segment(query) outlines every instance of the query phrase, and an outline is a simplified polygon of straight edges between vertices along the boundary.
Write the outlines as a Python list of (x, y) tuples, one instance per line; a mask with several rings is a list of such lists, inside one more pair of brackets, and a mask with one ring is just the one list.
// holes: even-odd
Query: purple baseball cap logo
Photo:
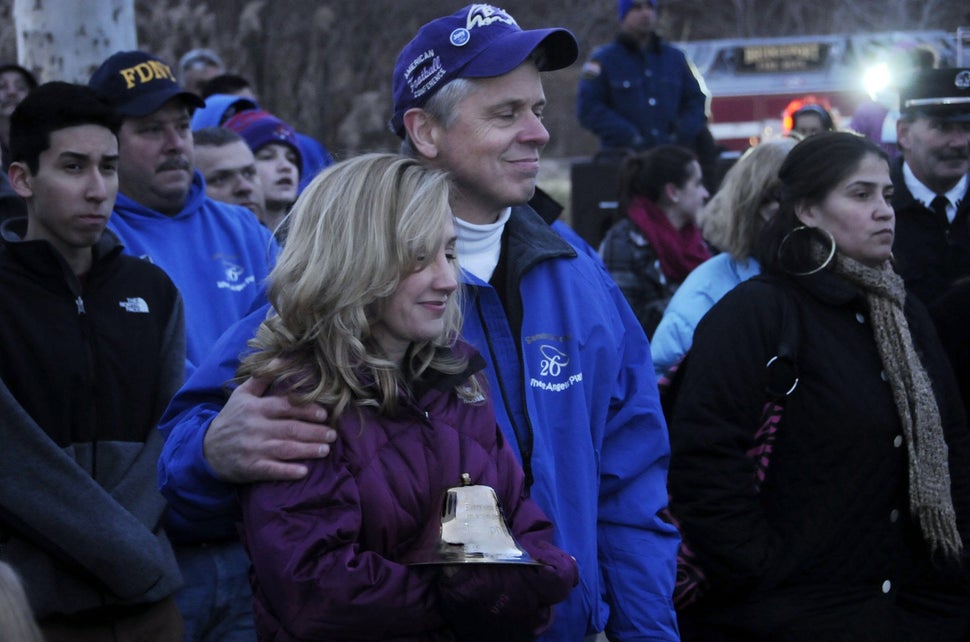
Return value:
[(559, 28), (532, 30), (522, 30), (511, 15), (503, 10), (488, 4), (471, 4), (451, 15), (426, 23), (400, 53), (395, 67), (393, 80), (394, 111), (390, 124), (391, 131), (404, 138), (403, 114), (409, 109), (423, 106), (435, 91), (455, 78), (479, 78), (501, 76), (511, 71), (527, 59), (536, 48), (543, 47), (544, 56), (540, 71), (556, 70), (571, 65), (578, 56), (578, 45), (574, 36), (567, 30)]

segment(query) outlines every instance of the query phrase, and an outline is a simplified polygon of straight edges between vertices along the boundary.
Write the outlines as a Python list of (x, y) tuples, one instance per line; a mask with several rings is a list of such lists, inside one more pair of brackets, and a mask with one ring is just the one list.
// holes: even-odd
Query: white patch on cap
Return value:
[(959, 72), (956, 76), (954, 80), (954, 84), (956, 88), (963, 90), (970, 89), (970, 71), (964, 70)]
[(467, 44), (470, 40), (470, 32), (464, 28), (456, 28), (450, 35), (449, 42), (456, 47), (461, 47)]
[(516, 21), (506, 11), (488, 4), (475, 4), (470, 7), (466, 20), (466, 24), (468, 29), (487, 26), (496, 22), (500, 22), (518, 27)]

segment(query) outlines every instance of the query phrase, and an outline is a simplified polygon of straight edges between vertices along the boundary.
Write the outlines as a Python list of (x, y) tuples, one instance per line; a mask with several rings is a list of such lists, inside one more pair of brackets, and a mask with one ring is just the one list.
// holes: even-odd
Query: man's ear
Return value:
[(439, 153), (436, 133), (439, 126), (437, 122), (428, 112), (420, 108), (412, 108), (405, 112), (403, 119), (406, 131), (416, 151), (422, 156), (429, 159), (437, 158)]
[(33, 196), (31, 184), (32, 180), (32, 174), (28, 166), (22, 162), (15, 162), (10, 165), (8, 172), (8, 176), (12, 187), (17, 194), (24, 198), (29, 198)]
[(896, 122), (897, 144), (904, 152), (909, 146), (909, 135), (912, 122), (903, 118), (899, 118)]
[(666, 183), (663, 187), (663, 191), (664, 195), (669, 202), (674, 203), (678, 203), (680, 199), (680, 194), (681, 190), (676, 184), (672, 183)]

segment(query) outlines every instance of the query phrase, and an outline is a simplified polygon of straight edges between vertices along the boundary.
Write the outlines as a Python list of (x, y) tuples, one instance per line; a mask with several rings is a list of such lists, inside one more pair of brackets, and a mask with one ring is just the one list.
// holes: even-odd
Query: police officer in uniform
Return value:
[(893, 250), (896, 268), (913, 292), (927, 304), (931, 304), (948, 290), (956, 279), (970, 275), (970, 200), (967, 196), (970, 167), (970, 69), (964, 68), (923, 69), (914, 75), (909, 84), (902, 88), (900, 98), (901, 116), (897, 123), (897, 140), (903, 156), (895, 162), (892, 175), (895, 191), (892, 203), (897, 217), (896, 232)]

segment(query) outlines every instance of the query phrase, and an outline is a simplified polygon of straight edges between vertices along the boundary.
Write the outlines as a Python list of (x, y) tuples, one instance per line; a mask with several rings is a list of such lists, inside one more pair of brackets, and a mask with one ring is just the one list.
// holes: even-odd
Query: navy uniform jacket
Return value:
[(955, 220), (948, 224), (912, 196), (904, 181), (902, 171), (902, 159), (898, 159), (892, 166), (892, 180), (895, 189), (892, 203), (896, 216), (896, 229), (893, 251), (895, 269), (903, 278), (908, 289), (929, 306), (946, 292), (956, 280), (970, 275), (970, 199), (965, 196), (959, 204)]
[(706, 96), (683, 52), (655, 37), (643, 50), (628, 36), (620, 34), (614, 42), (597, 48), (584, 65), (577, 98), (577, 110), (580, 123), (599, 137), (603, 148), (647, 149), (665, 143), (691, 146), (706, 123)]

